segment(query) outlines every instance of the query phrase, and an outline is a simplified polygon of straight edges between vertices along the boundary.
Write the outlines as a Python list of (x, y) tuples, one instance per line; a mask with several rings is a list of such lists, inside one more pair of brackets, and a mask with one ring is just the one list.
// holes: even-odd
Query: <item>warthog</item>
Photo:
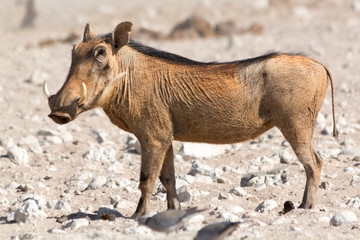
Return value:
[[(326, 93), (329, 81), (332, 88), (332, 107), (334, 117), (334, 95), (332, 78), (327, 68), (322, 64), (304, 56), (287, 54), (273, 53), (250, 59), (225, 63), (204, 63), (195, 61), (173, 54), (147, 47), (130, 39), (131, 22), (123, 22), (116, 26), (112, 33), (97, 36), (87, 23), (83, 36), (83, 41), (75, 46), (72, 51), (72, 61), (68, 76), (62, 88), (54, 95), (50, 97), (44, 81), (44, 91), (47, 97), (51, 111), (49, 117), (59, 124), (65, 124), (73, 120), (82, 112), (99, 107), (103, 109), (113, 124), (124, 130), (134, 134), (140, 142), (142, 154), (141, 159), (140, 186), (141, 196), (133, 218), (149, 213), (149, 201), (158, 176), (167, 191), (167, 204), (169, 209), (179, 209), (180, 206), (176, 192), (172, 141), (204, 142), (215, 144), (228, 144), (252, 139), (274, 127), (278, 127), (305, 168), (307, 180), (301, 207), (306, 209), (314, 207), (323, 161), (315, 151), (312, 140), (315, 122)], [(334, 118), (334, 136), (336, 132), (335, 117)]]

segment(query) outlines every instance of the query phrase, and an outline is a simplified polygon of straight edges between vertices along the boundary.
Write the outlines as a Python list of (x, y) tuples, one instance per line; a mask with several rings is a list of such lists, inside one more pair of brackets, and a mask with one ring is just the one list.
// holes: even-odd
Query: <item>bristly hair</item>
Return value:
[(142, 44), (138, 42), (131, 39), (128, 44), (128, 46), (141, 53), (148, 56), (161, 59), (167, 61), (183, 65), (213, 65), (227, 63), (250, 64), (263, 61), (280, 55), (287, 55), (302, 56), (306, 56), (303, 54), (282, 53), (280, 52), (271, 52), (264, 55), (252, 58), (247, 59), (221, 63), (217, 62), (203, 62), (192, 60), (182, 56), (164, 51), (153, 48)]
[[(280, 55), (287, 55), (302, 56), (306, 56), (301, 53), (291, 53), (271, 52), (267, 53), (267, 54), (252, 58), (247, 59), (221, 63), (215, 62), (203, 62), (192, 60), (188, 58), (175, 54), (160, 50), (150, 47), (132, 39), (129, 40), (128, 46), (137, 51), (147, 56), (158, 58), (164, 60), (168, 62), (172, 62), (176, 64), (187, 65), (213, 65), (227, 63), (250, 64), (263, 61)], [(111, 40), (112, 34), (108, 32), (108, 34), (99, 35), (96, 37), (105, 39), (106, 41)]]

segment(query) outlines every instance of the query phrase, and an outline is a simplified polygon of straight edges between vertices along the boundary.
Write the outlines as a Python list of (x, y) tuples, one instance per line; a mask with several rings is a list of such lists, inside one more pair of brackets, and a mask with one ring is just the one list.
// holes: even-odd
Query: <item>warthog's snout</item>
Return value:
[(48, 115), (48, 117), (49, 117), (55, 122), (59, 124), (65, 124), (71, 121), (71, 117), (68, 113), (60, 112), (53, 112)]

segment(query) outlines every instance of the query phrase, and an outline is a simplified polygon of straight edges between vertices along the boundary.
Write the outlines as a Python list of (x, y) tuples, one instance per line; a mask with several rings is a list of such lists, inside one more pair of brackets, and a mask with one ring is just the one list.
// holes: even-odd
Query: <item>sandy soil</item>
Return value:
[[(288, 184), (267, 187), (261, 190), (256, 187), (245, 188), (246, 192), (253, 197), (240, 197), (229, 194), (230, 190), (240, 186), (244, 163), (256, 157), (270, 156), (286, 149), (294, 156), (278, 130), (272, 130), (251, 142), (243, 143), (230, 153), (207, 159), (188, 158), (175, 162), (177, 176), (183, 176), (188, 173), (194, 160), (219, 169), (226, 167), (237, 170), (224, 173), (228, 183), (209, 183), (196, 181), (186, 187), (195, 197), (181, 204), (183, 208), (196, 206), (210, 209), (201, 214), (204, 218), (199, 227), (222, 220), (221, 211), (232, 205), (239, 205), (246, 210), (237, 216), (245, 222), (228, 239), (360, 239), (359, 222), (352, 222), (336, 227), (318, 220), (324, 217), (330, 218), (338, 212), (350, 210), (360, 217), (360, 209), (346, 204), (349, 200), (360, 196), (360, 184), (350, 183), (360, 175), (359, 165), (360, 149), (359, 67), (360, 57), (360, 2), (355, 0), (336, 1), (332, 0), (313, 1), (309, 0), (231, 1), (200, 0), (188, 1), (143, 0), (123, 1), (110, 0), (102, 1), (53, 1), (37, 0), (36, 5), (37, 14), (33, 27), (21, 28), (21, 23), (25, 13), (25, 1), (2, 1), (0, 5), (2, 12), (0, 16), (0, 95), (0, 155), (0, 198), (5, 200), (0, 201), (0, 239), (127, 239), (191, 239), (197, 234), (195, 229), (183, 230), (168, 236), (137, 227), (137, 223), (128, 218), (135, 210), (140, 191), (134, 186), (130, 192), (120, 187), (107, 187), (81, 192), (84, 186), (68, 184), (68, 180), (75, 174), (86, 173), (85, 184), (89, 183), (93, 177), (104, 176), (108, 179), (127, 179), (137, 185), (141, 156), (128, 149), (127, 139), (128, 135), (113, 126), (101, 110), (90, 111), (81, 115), (75, 121), (60, 127), (48, 118), (49, 108), (42, 92), (42, 81), (47, 80), (52, 94), (61, 87), (66, 77), (70, 63), (72, 44), (80, 41), (84, 26), (88, 21), (97, 33), (108, 33), (121, 21), (132, 21), (134, 33), (142, 28), (168, 35), (176, 24), (195, 14), (204, 18), (212, 25), (232, 20), (238, 29), (248, 29), (253, 25), (260, 26), (260, 31), (238, 31), (231, 35), (157, 40), (141, 34), (135, 35), (145, 44), (201, 61), (228, 61), (253, 57), (272, 51), (303, 53), (324, 63), (331, 71), (335, 81), (336, 103), (336, 117), (340, 134), (338, 140), (321, 132), (326, 128), (331, 130), (331, 95), (329, 90), (321, 111), (322, 118), (315, 130), (314, 137), (315, 146), (324, 158), (322, 180), (331, 186), (318, 191), (318, 204), (314, 210), (295, 210), (284, 216), (279, 216), (283, 203), (289, 199), (299, 206), (302, 196), (306, 173), (294, 158), (287, 166), (289, 170)], [(7, 223), (6, 218), (7, 211), (28, 194), (39, 194), (47, 200), (64, 200), (71, 208), (61, 210), (45, 209), (48, 218), (32, 224)], [(76, 229), (66, 228), (64, 233), (47, 233), (51, 229), (60, 229), (62, 225), (55, 220), (61, 216), (82, 211), (90, 214), (104, 206), (111, 205), (111, 197), (118, 200), (126, 200), (127, 205), (115, 208), (123, 215), (112, 222), (102, 220), (90, 221), (90, 225)], [(42, 153), (33, 153), (29, 151), (30, 159), (27, 164), (14, 164), (7, 156), (7, 142), (17, 144), (23, 137), (34, 136), (41, 145)], [(83, 155), (91, 149), (106, 145), (116, 147), (117, 164), (86, 159)], [(167, 209), (164, 194), (155, 194), (151, 202), (152, 213)], [(259, 203), (272, 198), (278, 203), (278, 207), (266, 213), (254, 212)], [(17, 188), (19, 184), (31, 186), (25, 192)], [(221, 200), (213, 197), (222, 192), (228, 199)], [(98, 141), (99, 133), (105, 140), (104, 144)], [(209, 191), (209, 195), (196, 194)], [(73, 33), (74, 39), (66, 40)], [(283, 221), (273, 222), (283, 217)]]

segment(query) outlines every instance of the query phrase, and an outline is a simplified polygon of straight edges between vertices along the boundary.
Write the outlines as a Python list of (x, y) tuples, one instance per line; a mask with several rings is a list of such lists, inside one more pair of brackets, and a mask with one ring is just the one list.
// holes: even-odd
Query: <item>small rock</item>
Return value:
[(38, 141), (34, 136), (30, 135), (21, 139), (20, 140), (18, 144), (21, 147), (27, 148), (28, 149), (34, 153), (36, 154), (40, 154), (42, 153), (42, 149)]
[(191, 197), (191, 195), (188, 189), (188, 187), (184, 186), (183, 186), (178, 189), (178, 198), (180, 202), (183, 202), (190, 201)]
[(218, 199), (221, 200), (225, 200), (229, 199), (228, 195), (224, 193), (220, 193)]
[(224, 219), (224, 221), (235, 222), (240, 221), (240, 218), (236, 215), (232, 213), (228, 212), (222, 212), (221, 214), (220, 212), (220, 217)]
[(226, 211), (236, 215), (245, 211), (241, 206), (236, 205), (233, 205), (229, 206), (226, 210)]
[(187, 174), (194, 176), (196, 176), (198, 174), (206, 176), (210, 176), (211, 178), (215, 178), (216, 176), (216, 174), (215, 169), (205, 164), (200, 163), (195, 161), (195, 162), (192, 163), (191, 169), (189, 173)]
[(11, 147), (16, 146), (12, 137), (8, 137), (3, 135), (1, 136), (0, 137), (0, 146), (2, 146), (6, 148), (10, 148)]
[(7, 156), (13, 163), (20, 165), (24, 165), (28, 163), (29, 161), (29, 157), (27, 152), (25, 149), (15, 146), (13, 146), (8, 149)]
[(67, 232), (61, 229), (57, 228), (52, 228), (47, 231), (49, 233), (62, 234), (67, 233)]
[(141, 154), (141, 145), (137, 139), (137, 138), (130, 136), (129, 135), (127, 142), (127, 149), (130, 150), (134, 151), (139, 154)]
[(98, 148), (93, 148), (83, 155), (84, 158), (101, 162), (112, 162), (116, 161), (116, 150), (114, 147), (110, 146), (102, 146)]
[(281, 150), (279, 153), (280, 163), (285, 164), (290, 164), (291, 160), (292, 162), (294, 158), (292, 154), (288, 153), (290, 152), (286, 150)]
[(58, 210), (70, 212), (71, 210), (71, 208), (69, 204), (61, 200), (60, 200), (58, 201), (57, 201), (53, 209)]
[(14, 220), (18, 223), (36, 223), (37, 220), (41, 220), (46, 218), (47, 214), (43, 211), (41, 205), (37, 199), (33, 198), (27, 198), (21, 203), (19, 208), (15, 211), (14, 216)]
[(278, 205), (276, 201), (269, 199), (271, 200), (267, 200), (261, 203), (256, 207), (255, 211), (263, 213), (266, 213), (276, 208), (277, 206), (278, 208)]
[(62, 222), (61, 228), (63, 229), (70, 228), (77, 229), (84, 226), (88, 226), (89, 224), (89, 220), (86, 218), (81, 218), (77, 219), (74, 219), (67, 221), (63, 223)]
[(360, 209), (360, 197), (354, 197), (356, 198), (352, 198), (349, 200), (348, 201), (346, 204), (348, 207), (352, 207), (358, 209)]
[(102, 187), (106, 184), (107, 180), (106, 177), (102, 176), (97, 176), (99, 177), (94, 178), (89, 184), (86, 188), (85, 190), (95, 190)]
[(107, 214), (111, 214), (115, 216), (116, 217), (123, 217), (123, 215), (118, 211), (117, 210), (105, 207), (100, 207), (97, 212), (97, 219), (99, 219), (102, 215)]
[(360, 186), (360, 176), (358, 175), (354, 175), (353, 174), (352, 179), (350, 182), (350, 186)]
[(240, 197), (244, 197), (248, 195), (246, 191), (241, 187), (238, 187), (231, 189), (230, 192), (231, 193), (235, 195)]
[(267, 171), (272, 169), (274, 165), (274, 160), (266, 156), (261, 156), (263, 157), (258, 157), (251, 160), (245, 163), (243, 168), (245, 171), (246, 172), (258, 172)]
[(330, 184), (332, 183), (328, 181), (324, 181), (320, 183), (319, 188), (327, 190), (330, 190), (332, 188), (333, 184)]
[(345, 223), (349, 223), (356, 222), (357, 220), (356, 214), (354, 212), (350, 211), (342, 211), (344, 212), (337, 213), (337, 214), (333, 216), (330, 223), (334, 226), (338, 226)]

